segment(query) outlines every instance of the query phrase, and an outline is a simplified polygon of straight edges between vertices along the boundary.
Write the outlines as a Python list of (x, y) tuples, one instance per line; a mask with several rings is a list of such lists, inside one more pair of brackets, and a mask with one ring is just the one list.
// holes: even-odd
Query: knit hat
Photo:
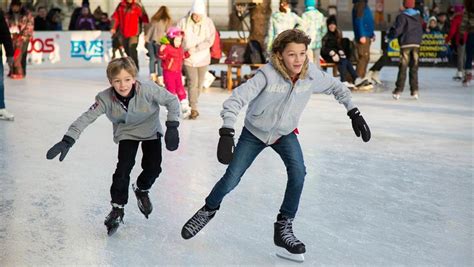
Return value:
[(464, 11), (464, 5), (462, 4), (454, 4), (454, 11), (455, 13), (459, 13)]
[(326, 23), (329, 27), (330, 24), (333, 24), (337, 26), (337, 20), (335, 16), (333, 15), (332, 15), (328, 17)]
[(167, 37), (172, 39), (178, 36), (184, 36), (184, 31), (183, 31), (178, 27), (174, 26), (169, 28), (168, 29), (166, 32)]
[(316, 0), (305, 0), (305, 6), (308, 7), (314, 7), (316, 4)]
[(206, 15), (206, 8), (205, 4), (203, 0), (195, 0), (191, 9), (191, 13), (194, 13), (200, 15)]
[(21, 0), (12, 0), (10, 6), (16, 6), (14, 5), (18, 6), (21, 6), (22, 5)]
[(405, 0), (404, 3), (405, 8), (414, 8), (415, 6), (415, 0)]

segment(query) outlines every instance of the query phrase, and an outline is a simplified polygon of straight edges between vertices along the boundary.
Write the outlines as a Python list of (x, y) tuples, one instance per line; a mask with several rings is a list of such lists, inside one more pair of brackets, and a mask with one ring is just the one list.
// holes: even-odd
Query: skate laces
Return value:
[(189, 232), (193, 235), (197, 234), (210, 220), (213, 215), (214, 215), (216, 211), (206, 211), (201, 209), (193, 216), (189, 222), (185, 227)]
[(278, 221), (278, 225), (279, 223), (282, 235), (282, 240), (287, 244), (293, 247), (300, 244), (304, 244), (301, 241), (296, 238), (293, 232), (292, 227), (292, 223), (293, 219), (291, 218), (288, 218)]

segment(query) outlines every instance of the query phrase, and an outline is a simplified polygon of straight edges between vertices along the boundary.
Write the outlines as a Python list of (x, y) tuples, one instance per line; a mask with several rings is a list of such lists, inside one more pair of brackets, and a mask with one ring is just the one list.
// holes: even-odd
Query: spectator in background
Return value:
[(307, 52), (309, 61), (315, 64), (320, 68), (320, 56), (322, 44), (322, 39), (327, 31), (326, 22), (323, 14), (316, 9), (316, 0), (305, 0), (306, 11), (302, 14), (302, 18), (304, 25), (306, 34), (311, 38), (311, 42), (308, 48)]
[(34, 20), (34, 31), (46, 31), (50, 30), (50, 26), (48, 21), (47, 18), (47, 11), (45, 7), (41, 6), (37, 8), (37, 15)]
[(465, 0), (464, 3), (466, 8), (466, 12), (464, 13), (460, 29), (460, 34), (467, 34), (466, 47), (466, 52), (465, 71), (465, 75), (463, 81), (463, 86), (469, 86), (472, 80), (472, 65), (474, 49), (474, 2), (471, 0)]
[(210, 63), (210, 48), (214, 42), (216, 29), (212, 20), (207, 16), (205, 4), (203, 0), (195, 0), (189, 13), (179, 21), (177, 26), (185, 32), (183, 46), (184, 50), (189, 52), (190, 57), (186, 58), (184, 62), (186, 74), (189, 82), (188, 93), (191, 110), (190, 119), (195, 119), (200, 115), (197, 108), (198, 98), (201, 90), (202, 90), (208, 66)]
[[(343, 48), (342, 41), (342, 32), (337, 28), (337, 24), (336, 17), (332, 15), (328, 17), (327, 22), (327, 26), (328, 30), (322, 40), (322, 45), (321, 54), (325, 61), (337, 64), (340, 75), (340, 79), (343, 84), (347, 87), (351, 89), (355, 89), (360, 86), (368, 86), (368, 80), (359, 78), (353, 67), (352, 62), (347, 58)], [(346, 81), (346, 76), (347, 72), (351, 77), (353, 83)]]
[(409, 79), (411, 95), (414, 99), (418, 99), (419, 94), (418, 79), (418, 74), (419, 52), (423, 34), (422, 19), (419, 12), (414, 9), (415, 5), (414, 0), (405, 0), (404, 4), (407, 9), (397, 16), (394, 25), (389, 29), (388, 38), (397, 38), (400, 46), (400, 58), (399, 69), (396, 83), (396, 87), (393, 93), (393, 99), (398, 100), (405, 87), (406, 75), (406, 71), (408, 67), (410, 68), (409, 75)]
[(428, 21), (426, 29), (425, 28), (426, 33), (430, 33), (434, 34), (436, 33), (440, 33), (440, 31), (438, 27), (437, 20), (435, 16), (431, 16)]
[(33, 34), (34, 26), (34, 19), (30, 12), (26, 8), (22, 7), (22, 4), (20, 0), (12, 0), (9, 11), (5, 15), (12, 38), (14, 50), (14, 62), (12, 70), (10, 72), (9, 76), (14, 79), (23, 79), (26, 75), (27, 48), (30, 40)]
[(111, 27), (111, 23), (108, 17), (108, 14), (104, 12), (101, 16), (99, 20), (96, 23), (96, 29), (102, 31), (110, 31)]
[(148, 17), (144, 9), (144, 7), (135, 0), (121, 0), (117, 7), (112, 15), (112, 24), (110, 32), (113, 36), (118, 31), (122, 39), (124, 49), (126, 54), (133, 59), (133, 60), (139, 70), (139, 64), (137, 50), (138, 42), (138, 38), (140, 34), (141, 26), (140, 28), (141, 23), (148, 23), (149, 21)]
[(273, 40), (278, 34), (284, 31), (289, 29), (293, 29), (297, 28), (303, 30), (304, 26), (303, 20), (295, 13), (291, 11), (290, 0), (280, 0), (279, 11), (272, 14), (270, 19), (269, 26), (266, 39), (267, 48), (267, 52), (271, 51)]
[(5, 109), (4, 90), (5, 89), (4, 84), (4, 71), (2, 49), (2, 45), (5, 50), (8, 66), (9, 64), (10, 70), (13, 66), (13, 57), (14, 51), (10, 32), (4, 16), (2, 11), (0, 9), (0, 119), (10, 120), (14, 120), (14, 115)]
[(212, 64), (219, 64), (220, 60), (222, 56), (222, 47), (221, 42), (220, 33), (217, 29), (215, 33), (215, 38), (213, 44), (210, 49), (211, 63)]
[(440, 32), (444, 34), (448, 34), (450, 29), (450, 22), (448, 18), (447, 13), (443, 12), (441, 13), (439, 13), (437, 17), (438, 22), (438, 26), (440, 30)]
[(465, 45), (467, 38), (467, 33), (461, 34), (460, 29), (464, 13), (464, 6), (461, 4), (454, 5), (455, 14), (453, 17), (451, 27), (448, 35), (446, 38), (446, 43), (448, 44), (452, 43), (455, 47), (457, 54), (457, 71), (453, 79), (457, 81), (462, 81), (464, 76), (465, 54)]
[(93, 16), (90, 11), (89, 7), (88, 6), (84, 6), (81, 11), (81, 15), (77, 18), (76, 23), (75, 29), (78, 30), (95, 30), (95, 20)]
[(62, 10), (59, 8), (52, 8), (48, 13), (48, 14), (47, 18), (51, 28), (50, 29), (50, 30), (55, 31), (61, 31), (63, 30), (62, 25)]
[(374, 20), (370, 9), (367, 4), (367, 0), (353, 0), (352, 20), (353, 24), (355, 42), (358, 58), (356, 70), (358, 77), (365, 77), (370, 57), (370, 50), (371, 42), (375, 40), (374, 25)]
[(81, 15), (82, 9), (82, 7), (86, 6), (88, 7), (90, 6), (89, 1), (90, 0), (83, 0), (81, 6), (74, 9), (71, 15), (71, 17), (68, 29), (71, 31), (76, 29), (77, 18)]
[(162, 86), (164, 85), (163, 78), (163, 72), (161, 64), (161, 59), (157, 55), (160, 50), (160, 39), (166, 36), (166, 32), (171, 25), (172, 21), (168, 8), (165, 6), (161, 6), (157, 11), (151, 18), (150, 22), (145, 28), (145, 47), (147, 48), (149, 57), (150, 57), (149, 66), (150, 75), (151, 79), (157, 83)]

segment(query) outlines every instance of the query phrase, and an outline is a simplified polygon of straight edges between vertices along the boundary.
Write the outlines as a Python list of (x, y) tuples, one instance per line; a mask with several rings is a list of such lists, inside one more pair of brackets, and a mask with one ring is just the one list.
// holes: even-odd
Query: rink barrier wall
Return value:
[[(42, 31), (40, 32), (34, 32), (34, 36), (30, 41), (27, 60), (29, 68), (73, 68), (96, 67), (105, 67), (112, 57), (112, 44), (110, 32), (106, 31)], [(140, 66), (146, 67), (148, 64), (147, 50), (144, 45), (144, 36), (142, 33), (139, 38), (138, 51), (138, 55)], [(371, 57), (377, 58), (380, 53), (380, 48), (381, 32), (376, 32), (377, 41), (371, 46)], [(234, 31), (221, 31), (221, 38), (237, 38), (238, 34)], [(343, 31), (344, 37), (353, 38), (353, 31)]]

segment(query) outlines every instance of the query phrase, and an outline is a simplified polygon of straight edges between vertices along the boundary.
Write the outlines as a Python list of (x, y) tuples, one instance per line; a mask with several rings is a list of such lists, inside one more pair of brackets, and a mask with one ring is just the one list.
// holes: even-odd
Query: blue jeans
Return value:
[[(280, 213), (291, 218), (295, 217), (299, 204), (300, 197), (302, 192), (306, 170), (304, 163), (302, 151), (295, 132), (282, 137), (275, 143), (269, 146), (280, 155), (286, 167), (288, 178), (283, 202), (280, 208)], [(267, 145), (258, 139), (244, 127), (234, 152), (233, 158), (224, 175), (216, 184), (206, 199), (206, 205), (210, 208), (218, 208), (225, 195), (231, 191), (237, 186), (246, 170), (252, 163), (257, 156)]]
[(2, 57), (0, 54), (0, 109), (4, 109), (5, 108), (4, 95), (4, 69), (2, 61)]
[(466, 55), (465, 70), (472, 70), (472, 64), (474, 49), (474, 33), (472, 32), (471, 31), (468, 35), (468, 36), (465, 49)]
[(159, 53), (160, 45), (156, 43), (152, 43), (148, 42), (149, 43), (146, 43), (149, 56), (150, 60), (149, 62), (149, 66), (150, 74), (155, 73), (159, 74), (157, 75), (159, 76), (163, 76), (161, 63), (161, 59), (157, 56), (158, 51)]
[(337, 64), (339, 72), (340, 72), (340, 78), (341, 82), (344, 82), (345, 80), (346, 71), (348, 71), (354, 83), (356, 81), (354, 80), (358, 77), (356, 72), (354, 69), (352, 64), (349, 60), (345, 58), (341, 58), (339, 63)]

